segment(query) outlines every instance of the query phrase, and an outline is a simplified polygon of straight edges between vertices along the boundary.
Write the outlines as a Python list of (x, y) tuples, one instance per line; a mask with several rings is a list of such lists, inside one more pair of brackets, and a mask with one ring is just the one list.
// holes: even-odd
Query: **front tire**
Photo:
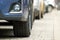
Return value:
[(53, 7), (51, 6), (47, 6), (46, 11), (47, 9), (47, 13), (52, 11)]
[(43, 18), (43, 13), (45, 12), (40, 12), (42, 13), (38, 12), (38, 17), (37, 15), (36, 19), (40, 19)]
[(43, 18), (43, 16), (44, 12), (41, 12), (41, 18)]
[[(39, 11), (35, 12), (35, 15), (38, 15), (36, 16), (36, 19), (40, 19), (41, 18), (41, 15), (40, 15)], [(38, 13), (36, 14), (36, 13)]]
[(14, 29), (13, 27), (14, 33), (14, 35), (17, 36), (29, 37), (30, 35), (31, 30), (32, 26), (32, 22), (31, 18), (32, 20), (31, 15), (28, 16), (28, 21), (24, 22), (15, 21), (14, 24)]

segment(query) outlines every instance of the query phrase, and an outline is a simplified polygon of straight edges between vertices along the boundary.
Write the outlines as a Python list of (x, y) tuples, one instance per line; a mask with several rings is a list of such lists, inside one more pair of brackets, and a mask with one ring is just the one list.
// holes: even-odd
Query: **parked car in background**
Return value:
[(53, 8), (55, 8), (56, 7), (55, 2), (55, 0), (44, 0), (45, 6), (45, 12), (51, 12)]
[(35, 16), (34, 14), (35, 18), (39, 19), (42, 18), (43, 18), (44, 10), (44, 1), (42, 0), (34, 0), (34, 5), (33, 3), (34, 11)]

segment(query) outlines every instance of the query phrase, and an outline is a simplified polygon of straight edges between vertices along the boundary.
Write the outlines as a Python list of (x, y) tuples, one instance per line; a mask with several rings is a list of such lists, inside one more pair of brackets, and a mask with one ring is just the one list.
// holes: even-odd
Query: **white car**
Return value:
[(46, 9), (46, 12), (51, 12), (52, 10), (52, 9), (56, 7), (55, 2), (55, 0), (44, 0), (45, 5)]

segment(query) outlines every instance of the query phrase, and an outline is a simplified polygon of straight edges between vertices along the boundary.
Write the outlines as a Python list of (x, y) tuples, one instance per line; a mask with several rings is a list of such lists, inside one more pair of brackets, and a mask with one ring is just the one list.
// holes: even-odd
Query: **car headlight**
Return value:
[(13, 8), (14, 11), (20, 11), (20, 7), (21, 8), (19, 4), (15, 4)]
[(12, 10), (8, 13), (15, 13), (13, 14), (18, 13), (22, 13), (21, 6), (20, 4), (15, 4), (12, 8)]

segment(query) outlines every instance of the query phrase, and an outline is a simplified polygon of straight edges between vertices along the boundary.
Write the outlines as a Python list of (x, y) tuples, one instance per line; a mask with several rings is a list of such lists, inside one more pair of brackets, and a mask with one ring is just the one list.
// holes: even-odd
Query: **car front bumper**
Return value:
[(26, 16), (22, 14), (24, 14), (25, 13), (22, 13), (18, 14), (6, 14), (4, 15), (0, 14), (0, 19), (3, 20), (8, 20), (19, 21), (27, 21), (27, 16), (26, 18), (27, 14)]

